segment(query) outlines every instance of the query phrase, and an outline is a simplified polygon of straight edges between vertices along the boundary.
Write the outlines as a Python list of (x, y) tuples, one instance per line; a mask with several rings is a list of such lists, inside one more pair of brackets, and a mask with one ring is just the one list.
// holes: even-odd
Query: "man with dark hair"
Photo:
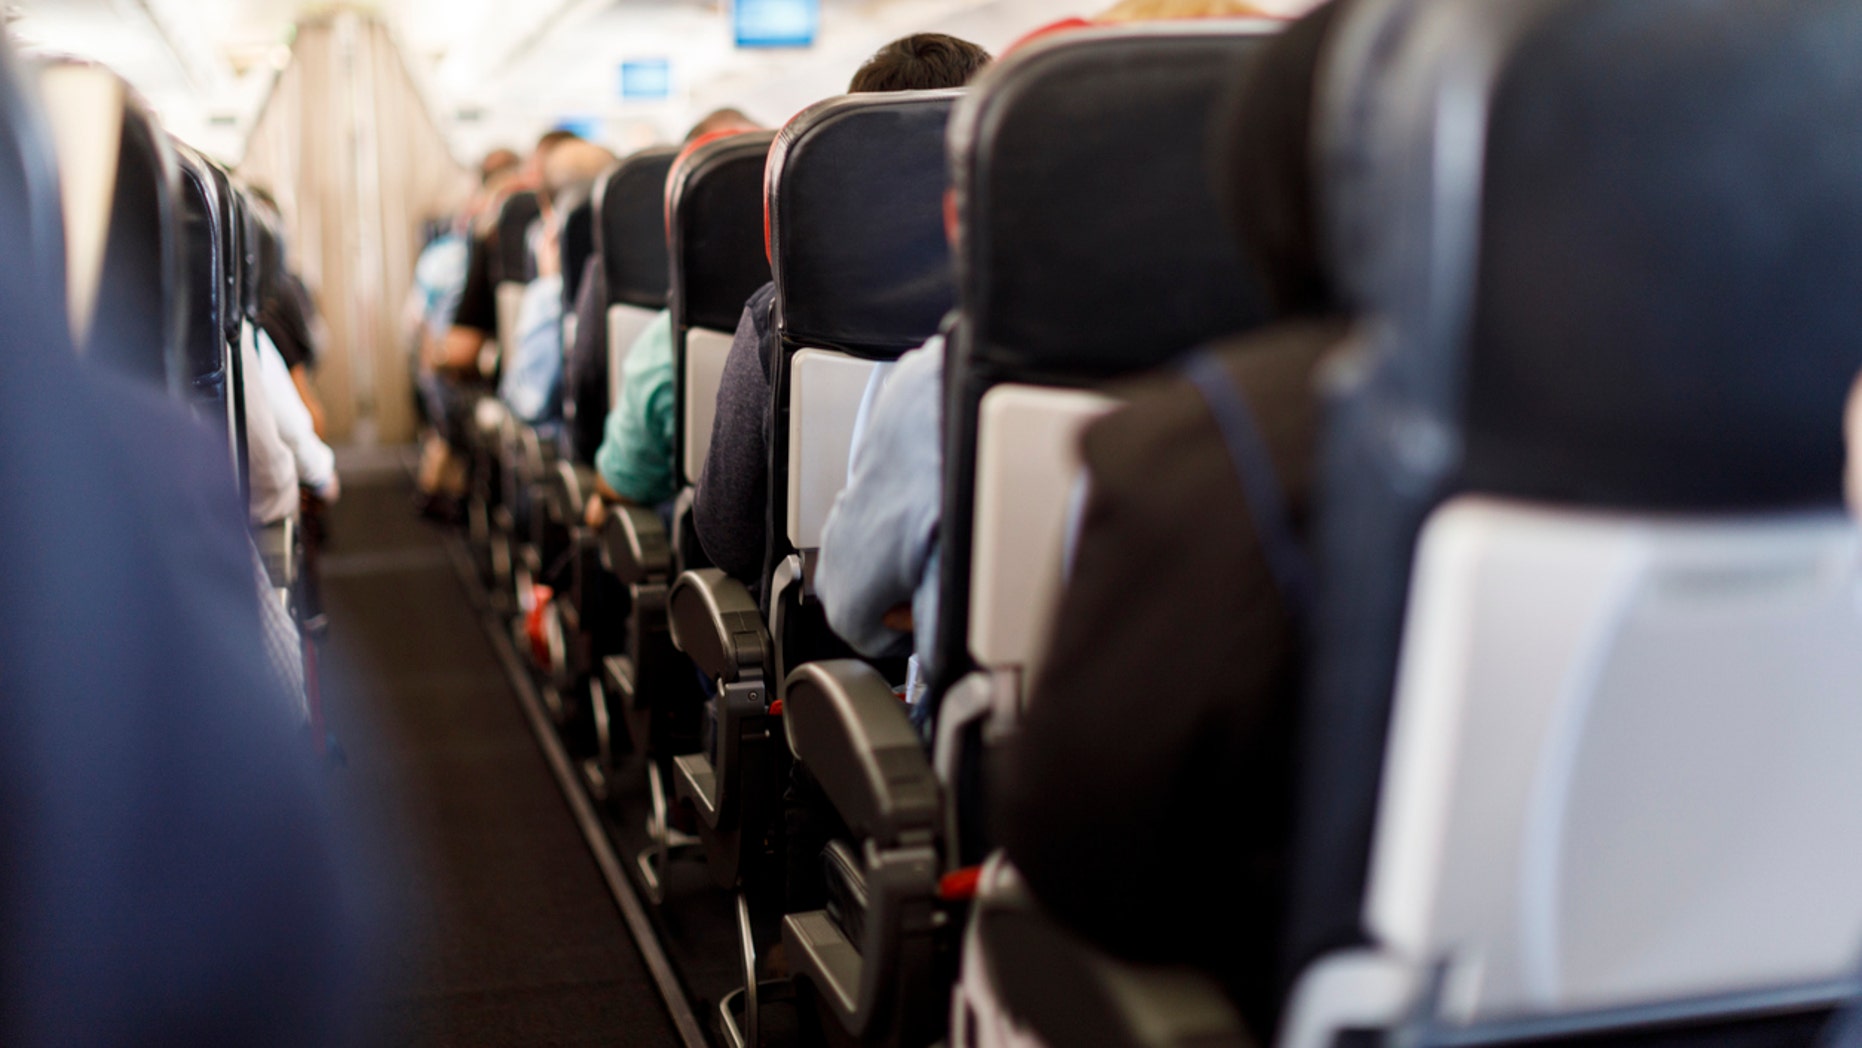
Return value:
[[(752, 295), (741, 317), (724, 368), (717, 399), (718, 408), (705, 464), (698, 481), (693, 517), (700, 544), (716, 566), (755, 589), (760, 586), (767, 541), (768, 436), (772, 365), (777, 339), (770, 315), (776, 287), (770, 282)], [(962, 88), (991, 59), (988, 53), (974, 44), (941, 34), (914, 34), (887, 45), (858, 70), (849, 86), (851, 93)]]
[(886, 92), (934, 89), (961, 86), (973, 78), (990, 59), (989, 53), (973, 43), (941, 33), (918, 33), (895, 40), (879, 50), (855, 73), (849, 89), (851, 93)]

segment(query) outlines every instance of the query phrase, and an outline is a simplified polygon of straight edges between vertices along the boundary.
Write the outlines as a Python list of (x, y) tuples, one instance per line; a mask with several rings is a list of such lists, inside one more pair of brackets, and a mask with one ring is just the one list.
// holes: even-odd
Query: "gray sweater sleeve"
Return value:
[(768, 472), (768, 420), (771, 397), (769, 367), (775, 336), (769, 316), (775, 285), (767, 284), (751, 296), (739, 321), (722, 373), (711, 441), (697, 488), (693, 513), (696, 532), (706, 554), (717, 567), (754, 588), (759, 583), (765, 558)]

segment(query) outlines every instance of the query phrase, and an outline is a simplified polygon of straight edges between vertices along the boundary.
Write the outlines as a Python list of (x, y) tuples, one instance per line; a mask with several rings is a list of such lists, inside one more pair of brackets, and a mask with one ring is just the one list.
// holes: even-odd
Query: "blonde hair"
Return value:
[(1092, 18), (1093, 23), (1108, 23), (1205, 18), (1246, 17), (1274, 17), (1251, 4), (1235, 0), (1121, 0), (1115, 5)]

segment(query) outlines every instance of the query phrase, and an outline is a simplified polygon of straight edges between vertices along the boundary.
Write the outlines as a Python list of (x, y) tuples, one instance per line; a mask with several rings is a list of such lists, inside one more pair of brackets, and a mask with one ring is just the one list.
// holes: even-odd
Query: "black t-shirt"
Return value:
[(491, 263), (496, 254), (496, 232), (471, 239), (469, 246), (466, 281), (453, 320), (455, 326), (470, 328), (495, 337), (497, 330), (496, 296), (491, 273)]

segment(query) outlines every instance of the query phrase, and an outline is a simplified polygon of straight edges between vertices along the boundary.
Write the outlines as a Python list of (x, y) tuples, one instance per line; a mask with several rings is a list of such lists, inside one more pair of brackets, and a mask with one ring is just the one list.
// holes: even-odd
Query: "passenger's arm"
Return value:
[(853, 451), (850, 482), (837, 498), (824, 527), (815, 585), (832, 629), (857, 650), (873, 657), (904, 653), (910, 641), (910, 603), (921, 581), (935, 536), (940, 512), (942, 364), (942, 347), (936, 343), (903, 356), (886, 377)]
[(707, 556), (723, 571), (748, 584), (760, 579), (765, 555), (768, 469), (767, 418), (771, 394), (764, 361), (765, 316), (771, 296), (759, 291), (750, 301), (740, 319), (722, 374), (711, 441), (697, 489), (693, 515), (696, 532)]
[(437, 357), (431, 364), (437, 370), (473, 374), (477, 374), (479, 353), (489, 338), (488, 332), (472, 327), (454, 324), (440, 341)]
[(276, 422), (278, 433), (290, 451), (297, 469), (298, 482), (326, 501), (334, 501), (338, 494), (333, 452), (314, 432), (312, 417), (302, 401), (280, 354), (262, 331), (257, 337), (260, 372), (268, 403)]
[(497, 326), (496, 299), (489, 263), (496, 247), (489, 237), (475, 237), (469, 245), (466, 282), (454, 313), (452, 325), (439, 341), (438, 354), (428, 363), (436, 369), (476, 375), (479, 352)]
[(320, 439), (325, 439), (325, 414), (320, 399), (310, 381), (308, 367), (301, 364), (290, 369), (290, 378), (301, 401), (309, 413), (315, 435)]
[(594, 457), (599, 481), (598, 492), (611, 501), (624, 501), (643, 506), (656, 506), (674, 495), (672, 432), (674, 406), (671, 317), (663, 312), (638, 336), (623, 365), (621, 396), (605, 419), (603, 440)]

